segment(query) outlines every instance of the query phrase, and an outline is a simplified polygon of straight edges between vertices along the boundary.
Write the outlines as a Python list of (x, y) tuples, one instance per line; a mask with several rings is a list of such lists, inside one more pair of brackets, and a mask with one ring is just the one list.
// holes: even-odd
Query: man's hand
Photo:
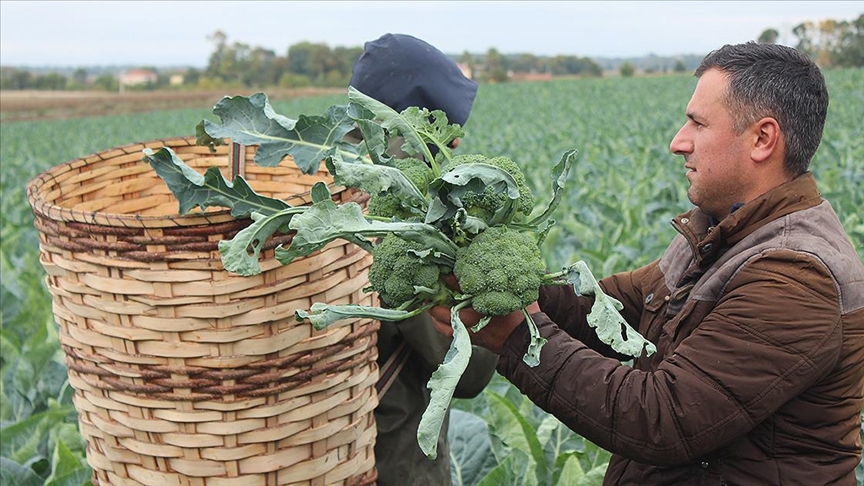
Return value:
[[(481, 346), (495, 353), (500, 354), (507, 339), (517, 327), (525, 322), (524, 315), (520, 309), (505, 316), (493, 316), (488, 324), (476, 333), (469, 329), (478, 323), (483, 316), (472, 308), (467, 308), (460, 311), (460, 318), (467, 328), (473, 344)], [(436, 306), (428, 311), (436, 329), (446, 336), (451, 337), (453, 333), (450, 316), (451, 312), (450, 307)], [(526, 311), (530, 314), (540, 312), (539, 304), (535, 302), (526, 307)]]

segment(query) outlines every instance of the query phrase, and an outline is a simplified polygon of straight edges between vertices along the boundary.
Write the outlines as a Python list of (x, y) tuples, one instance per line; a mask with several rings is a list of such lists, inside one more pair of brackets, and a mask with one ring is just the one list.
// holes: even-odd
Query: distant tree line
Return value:
[[(345, 87), (349, 82), (352, 65), (362, 52), (362, 47), (331, 47), (322, 43), (301, 42), (290, 46), (283, 57), (272, 50), (235, 41), (229, 44), (226, 33), (217, 31), (207, 38), (215, 45), (204, 69), (189, 68), (184, 70), (180, 81), (171, 80), (173, 72), (164, 69), (144, 68), (157, 74), (154, 79), (127, 89), (200, 88), (224, 88), (228, 87), (265, 88), (276, 86), (293, 88), (310, 87)], [(465, 52), (453, 59), (465, 66), (471, 77), (480, 82), (495, 83), (532, 76), (602, 76), (605, 71), (616, 70), (621, 76), (632, 76), (638, 73), (687, 72), (702, 58), (698, 56), (681, 56), (677, 58), (663, 58), (653, 55), (639, 59), (598, 60), (575, 56), (539, 56), (531, 54), (503, 54), (493, 47), (479, 55)], [(825, 20), (817, 22), (803, 22), (792, 29), (796, 48), (813, 59), (823, 68), (864, 66), (864, 13), (852, 21)], [(49, 90), (79, 89), (119, 90), (122, 81), (113, 73), (101, 73), (96, 76), (81, 67), (68, 75), (53, 72), (40, 74), (27, 69), (0, 66), (0, 89), (26, 89)], [(776, 29), (768, 28), (755, 40), (766, 43), (776, 43), (781, 35)]]
[[(792, 31), (793, 35), (797, 38), (796, 49), (804, 53), (822, 67), (826, 68), (839, 67), (864, 67), (864, 13), (853, 21), (838, 21), (829, 19), (817, 22), (808, 21), (795, 26)], [(757, 41), (775, 43), (779, 36), (777, 29), (767, 29), (759, 37)]]
[[(351, 70), (355, 61), (363, 52), (363, 47), (330, 47), (326, 44), (303, 42), (289, 46), (286, 57), (278, 56), (274, 51), (237, 42), (228, 45), (226, 35), (218, 30), (210, 38), (215, 44), (215, 50), (211, 55), (206, 69), (200, 73), (193, 73), (194, 83), (204, 86), (238, 85), (251, 88), (272, 86), (293, 87), (319, 86), (328, 87), (346, 87), (350, 81)], [(466, 52), (454, 60), (463, 64), (473, 79), (483, 82), (504, 82), (514, 73), (548, 73), (552, 75), (579, 75), (602, 76), (602, 68), (590, 59), (571, 56), (542, 57), (530, 54), (504, 55), (491, 47), (485, 54), (475, 55)]]
[(362, 52), (362, 47), (336, 47), (332, 48), (325, 44), (302, 42), (289, 47), (285, 56), (280, 56), (272, 50), (253, 46), (240, 42), (228, 43), (224, 32), (218, 31), (208, 38), (215, 43), (215, 49), (209, 58), (207, 66), (201, 73), (192, 71), (189, 82), (203, 87), (224, 86), (240, 86), (252, 88), (274, 86), (295, 87), (318, 86), (329, 87), (346, 86), (350, 78), (351, 69), (354, 61)]

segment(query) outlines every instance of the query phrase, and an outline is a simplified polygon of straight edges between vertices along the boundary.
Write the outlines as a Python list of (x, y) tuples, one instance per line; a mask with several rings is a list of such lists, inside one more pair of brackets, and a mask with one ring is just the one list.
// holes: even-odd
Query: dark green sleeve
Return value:
[[(403, 338), (412, 349), (412, 360), (421, 360), (431, 373), (442, 363), (450, 345), (451, 338), (444, 336), (434, 328), (431, 318), (424, 313), (396, 324)], [(457, 398), (472, 398), (480, 393), (489, 382), (494, 374), (498, 359), (497, 355), (483, 348), (476, 346), (472, 346), (472, 355), (468, 365), (457, 386), (453, 396)]]

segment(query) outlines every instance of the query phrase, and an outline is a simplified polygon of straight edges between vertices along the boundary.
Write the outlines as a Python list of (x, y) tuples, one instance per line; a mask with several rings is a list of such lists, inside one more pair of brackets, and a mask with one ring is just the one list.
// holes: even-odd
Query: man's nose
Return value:
[(682, 127), (673, 138), (670, 144), (670, 151), (674, 154), (679, 155), (692, 153), (693, 149), (693, 144), (691, 139), (685, 135), (685, 127)]

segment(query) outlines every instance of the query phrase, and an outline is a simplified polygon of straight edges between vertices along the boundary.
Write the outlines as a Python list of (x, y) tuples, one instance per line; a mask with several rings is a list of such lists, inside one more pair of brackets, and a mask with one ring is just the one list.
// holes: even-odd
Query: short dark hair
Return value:
[(724, 46), (708, 54), (694, 73), (697, 78), (710, 69), (717, 69), (729, 77), (729, 87), (725, 101), (728, 108), (735, 121), (735, 128), (740, 134), (751, 124), (766, 116), (773, 117), (778, 123), (786, 140), (785, 169), (790, 175), (796, 176), (807, 171), (811, 160), (821, 142), (829, 99), (823, 75), (817, 65), (805, 55), (790, 47), (774, 44), (748, 42), (741, 44)]

